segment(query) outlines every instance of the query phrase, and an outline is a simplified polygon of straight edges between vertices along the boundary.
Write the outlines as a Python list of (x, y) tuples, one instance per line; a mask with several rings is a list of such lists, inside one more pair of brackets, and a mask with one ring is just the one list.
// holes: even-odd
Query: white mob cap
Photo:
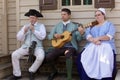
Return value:
[(102, 12), (102, 14), (103, 12), (105, 16), (106, 14), (105, 8), (98, 8), (98, 10)]

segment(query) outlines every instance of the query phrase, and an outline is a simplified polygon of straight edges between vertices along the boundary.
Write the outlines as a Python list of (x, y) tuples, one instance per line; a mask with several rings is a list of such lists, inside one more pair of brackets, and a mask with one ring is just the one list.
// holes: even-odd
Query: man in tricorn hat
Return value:
[(36, 46), (34, 53), (34, 55), (36, 58), (34, 62), (30, 68), (29, 69), (30, 76), (30, 80), (33, 80), (34, 78), (33, 74), (34, 76), (34, 74), (42, 63), (44, 59), (45, 55), (42, 44), (42, 40), (45, 39), (46, 35), (46, 30), (44, 25), (40, 23), (37, 22), (38, 18), (39, 17), (43, 17), (43, 15), (38, 11), (34, 9), (30, 9), (29, 12), (25, 13), (25, 16), (29, 17), (29, 23), (24, 25), (21, 30), (17, 33), (17, 40), (24, 42), (21, 47), (22, 48), (20, 48), (13, 52), (11, 57), (12, 57), (13, 73), (13, 77), (12, 77), (13, 79), (11, 80), (16, 80), (21, 78), (21, 72), (20, 68), (19, 59), (25, 55), (29, 55), (29, 48), (31, 45), (34, 40), (37, 43)]

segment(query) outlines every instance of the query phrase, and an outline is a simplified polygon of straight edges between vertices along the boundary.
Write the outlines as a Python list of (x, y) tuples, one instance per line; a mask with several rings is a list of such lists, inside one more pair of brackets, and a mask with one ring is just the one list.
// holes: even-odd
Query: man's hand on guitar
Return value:
[(62, 35), (60, 34), (54, 34), (54, 37), (57, 39), (61, 39), (62, 37)]
[(78, 32), (79, 30), (80, 34), (84, 34), (85, 30), (84, 32), (84, 27), (83, 29), (80, 25), (80, 27), (78, 27)]

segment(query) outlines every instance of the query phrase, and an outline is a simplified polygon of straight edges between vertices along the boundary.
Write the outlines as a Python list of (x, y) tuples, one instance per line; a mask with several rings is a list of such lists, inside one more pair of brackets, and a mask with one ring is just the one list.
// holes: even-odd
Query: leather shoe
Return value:
[(30, 80), (34, 80), (34, 73), (33, 72), (29, 72), (29, 78)]
[(18, 80), (22, 78), (22, 76), (14, 76), (14, 75), (10, 77), (9, 80)]
[(53, 80), (57, 74), (59, 72), (56, 71), (52, 73), (48, 76), (48, 80)]

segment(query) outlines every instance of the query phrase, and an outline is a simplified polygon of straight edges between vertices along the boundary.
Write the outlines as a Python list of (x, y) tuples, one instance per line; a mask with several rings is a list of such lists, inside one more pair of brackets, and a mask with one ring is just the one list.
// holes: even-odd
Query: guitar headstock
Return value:
[(96, 20), (90, 23), (93, 24), (89, 27), (92, 27), (98, 24), (98, 21)]
[(91, 28), (98, 24), (98, 21), (96, 20), (94, 21), (93, 21), (89, 23), (84, 26), (82, 26), (86, 28), (91, 27)]

